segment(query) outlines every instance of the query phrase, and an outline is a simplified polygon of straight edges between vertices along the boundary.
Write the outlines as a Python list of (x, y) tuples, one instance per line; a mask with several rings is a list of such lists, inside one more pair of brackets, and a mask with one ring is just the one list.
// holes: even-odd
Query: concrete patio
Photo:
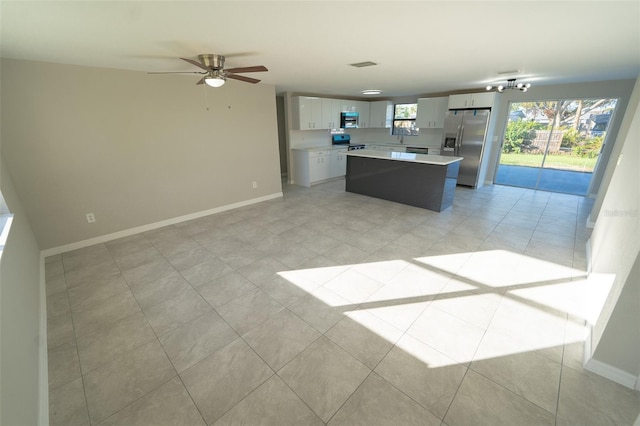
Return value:
[(533, 167), (506, 165), (501, 164), (498, 169), (495, 180), (495, 184), (532, 188), (547, 191), (586, 196), (588, 191), (592, 175), (592, 172), (579, 172), (575, 171)]

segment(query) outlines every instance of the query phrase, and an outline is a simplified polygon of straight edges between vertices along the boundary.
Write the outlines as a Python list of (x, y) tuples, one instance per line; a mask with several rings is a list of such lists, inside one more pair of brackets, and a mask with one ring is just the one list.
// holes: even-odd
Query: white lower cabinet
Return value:
[(310, 186), (315, 183), (346, 175), (346, 149), (310, 150), (301, 150), (293, 150), (295, 162), (294, 169), (294, 183), (303, 186)]
[(330, 178), (330, 160), (331, 156), (329, 152), (325, 151), (317, 151), (313, 152), (309, 152), (308, 156), (309, 162), (309, 179), (310, 183), (324, 180)]
[(346, 150), (333, 150), (331, 154), (330, 166), (331, 170), (331, 177), (337, 177), (346, 175), (346, 165), (347, 159)]

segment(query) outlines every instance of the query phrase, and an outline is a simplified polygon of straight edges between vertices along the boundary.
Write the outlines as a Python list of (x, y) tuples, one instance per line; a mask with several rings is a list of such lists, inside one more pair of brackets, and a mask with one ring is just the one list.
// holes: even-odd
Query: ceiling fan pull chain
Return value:
[(204, 99), (205, 107), (206, 111), (209, 111), (209, 106), (208, 102), (207, 93), (206, 85), (202, 85), (203, 90), (204, 94)]

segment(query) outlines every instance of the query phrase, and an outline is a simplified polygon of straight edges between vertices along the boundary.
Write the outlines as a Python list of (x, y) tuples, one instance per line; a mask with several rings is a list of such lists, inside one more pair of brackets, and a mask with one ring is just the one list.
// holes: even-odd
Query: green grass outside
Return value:
[[(569, 155), (548, 155), (545, 161), (545, 168), (550, 168), (576, 171), (587, 172), (593, 172), (597, 158), (585, 158)], [(500, 164), (533, 167), (538, 167), (542, 164), (543, 154), (502, 153), (500, 159)]]

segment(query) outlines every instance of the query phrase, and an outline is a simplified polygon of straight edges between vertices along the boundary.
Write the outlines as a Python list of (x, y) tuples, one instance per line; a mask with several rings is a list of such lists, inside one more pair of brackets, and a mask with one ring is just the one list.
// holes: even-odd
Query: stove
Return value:
[(332, 145), (338, 145), (347, 147), (348, 150), (358, 150), (365, 149), (365, 144), (352, 144), (351, 141), (350, 135), (346, 134), (336, 134), (332, 136)]
[(363, 144), (349, 144), (348, 149), (348, 151), (355, 150), (361, 150), (366, 148), (367, 147)]

